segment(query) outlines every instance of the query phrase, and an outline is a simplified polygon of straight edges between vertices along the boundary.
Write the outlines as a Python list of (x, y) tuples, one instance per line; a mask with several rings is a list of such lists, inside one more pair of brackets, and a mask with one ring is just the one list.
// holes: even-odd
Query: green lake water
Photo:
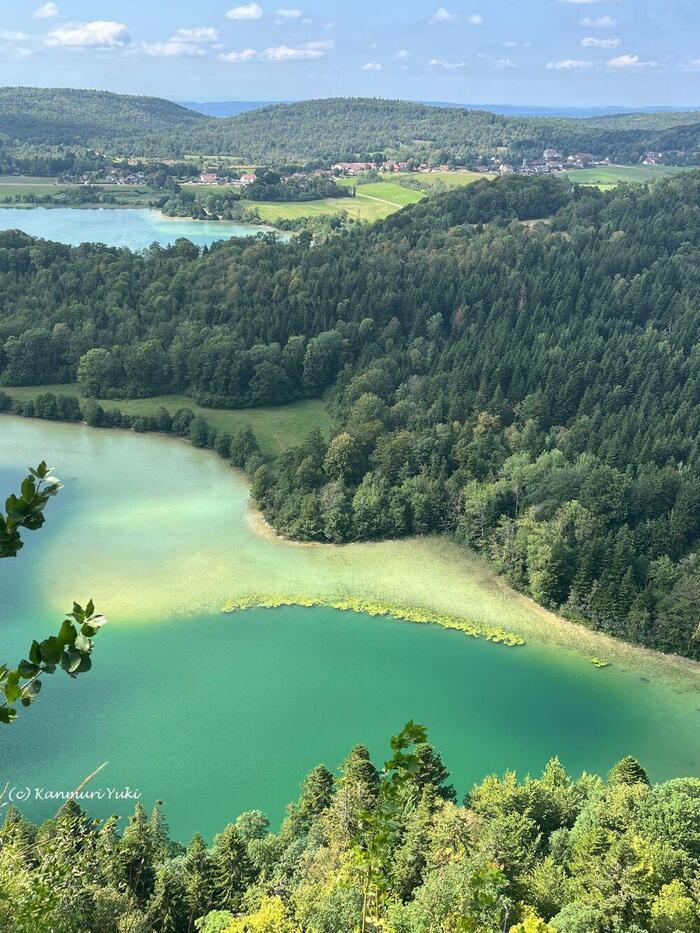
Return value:
[[(0, 418), (0, 497), (15, 488), (27, 465), (47, 457), (66, 487), (49, 505), (45, 528), (29, 536), (19, 558), (0, 562), (0, 612), (4, 656), (25, 654), (30, 637), (54, 630), (74, 598), (84, 601), (91, 595), (111, 620), (96, 641), (93, 671), (73, 682), (60, 673), (46, 679), (40, 700), (0, 735), (0, 785), (18, 789), (70, 790), (105, 760), (110, 763), (90, 786), (106, 794), (109, 788), (138, 790), (146, 808), (161, 799), (175, 836), (186, 841), (196, 829), (210, 837), (244, 809), (261, 808), (278, 824), (305, 773), (321, 761), (334, 768), (356, 742), (366, 743), (380, 762), (390, 738), (410, 718), (426, 724), (462, 795), (474, 781), (493, 771), (538, 772), (555, 753), (571, 772), (604, 771), (626, 753), (640, 758), (655, 781), (682, 774), (700, 775), (700, 694), (659, 675), (618, 664), (601, 672), (575, 652), (531, 639), (524, 648), (509, 649), (438, 628), (323, 609), (282, 608), (225, 615), (217, 611), (226, 598), (253, 592), (321, 593), (352, 592), (417, 599), (419, 586), (428, 602), (446, 588), (445, 579), (476, 616), (508, 625), (516, 620), (516, 604), (507, 598), (482, 605), (458, 556), (421, 541), (342, 548), (302, 547), (261, 536), (251, 528), (246, 480), (219, 459), (175, 440), (5, 417)], [(134, 801), (103, 798), (85, 806), (97, 816), (130, 812)], [(36, 820), (56, 812), (57, 803), (29, 798), (20, 808)]]
[(216, 241), (238, 237), (253, 236), (270, 229), (265, 227), (227, 222), (211, 222), (166, 217), (157, 211), (148, 209), (120, 208), (87, 209), (81, 208), (1, 208), (0, 213), (0, 230), (19, 229), (28, 234), (75, 246), (85, 242), (92, 242), (138, 250), (146, 249), (155, 242), (163, 246), (171, 245), (179, 238), (186, 238), (199, 246), (210, 245)]

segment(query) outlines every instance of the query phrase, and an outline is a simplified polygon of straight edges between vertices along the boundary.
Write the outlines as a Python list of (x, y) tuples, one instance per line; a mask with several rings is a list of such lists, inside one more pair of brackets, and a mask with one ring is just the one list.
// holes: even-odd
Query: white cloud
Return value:
[(298, 19), (302, 17), (302, 14), (300, 10), (296, 8), (283, 8), (276, 11), (278, 17), (285, 19)]
[[(559, 0), (559, 2), (563, 3), (579, 5), (593, 4), (594, 3), (603, 2), (603, 0)], [(613, 2), (613, 0), (609, 0), (609, 2)], [(608, 2), (608, 0), (605, 1)]]
[(439, 7), (429, 20), (429, 24), (434, 25), (449, 23), (455, 21), (455, 16), (443, 7)]
[(485, 22), (483, 18), (480, 14), (476, 13), (468, 16), (468, 22), (472, 25), (477, 26), (481, 25)]
[(450, 70), (459, 69), (467, 67), (467, 62), (451, 62), (443, 59), (433, 58), (430, 62), (431, 66), (444, 68)]
[(260, 52), (253, 49), (245, 49), (241, 51), (218, 55), (220, 60), (236, 64), (255, 60), (260, 61), (273, 62), (315, 60), (325, 58), (326, 52), (334, 48), (333, 40), (310, 41), (297, 47), (290, 47), (285, 45), (267, 48)]
[(366, 71), (378, 71), (382, 70), (382, 65), (378, 63), (369, 62), (361, 65), (361, 70)]
[(499, 59), (492, 62), (492, 67), (501, 70), (509, 69), (513, 69), (517, 68), (517, 64), (510, 59), (506, 58), (504, 59)]
[(179, 28), (170, 40), (174, 42), (217, 42), (219, 38), (219, 32), (215, 28), (209, 27), (195, 27), (191, 28)]
[(237, 20), (257, 20), (262, 18), (264, 12), (261, 6), (255, 2), (250, 4), (230, 8), (225, 14), (228, 19)]
[(597, 39), (592, 37), (587, 37), (581, 40), (581, 45), (586, 48), (596, 48), (603, 49), (616, 48), (620, 46), (621, 42), (620, 38)]
[(617, 69), (638, 68), (651, 68), (656, 67), (657, 62), (651, 61), (645, 61), (641, 60), (639, 55), (632, 55), (626, 54), (609, 60), (607, 64), (609, 67)]
[(52, 2), (48, 2), (34, 11), (33, 16), (35, 18), (42, 19), (55, 17), (59, 14), (59, 10), (56, 4)]
[(601, 16), (596, 18), (588, 17), (584, 17), (581, 21), (580, 25), (585, 27), (594, 28), (608, 28), (616, 26), (618, 21), (609, 16)]
[(26, 34), (21, 32), (2, 30), (0, 33), (0, 40), (11, 42), (19, 42), (28, 40), (30, 37)]
[(406, 59), (410, 57), (411, 57), (411, 53), (407, 50), (405, 49), (401, 49), (400, 51), (396, 53), (396, 57), (399, 59)]
[(289, 61), (318, 60), (316, 59), (324, 58), (327, 51), (333, 48), (334, 44), (332, 40), (326, 40), (324, 41), (309, 42), (297, 47), (290, 47), (285, 45), (267, 48), (260, 54), (260, 60), (276, 62)]
[(258, 53), (252, 49), (245, 49), (239, 52), (232, 52), (225, 54), (221, 54), (219, 57), (220, 60), (235, 64), (253, 60), (256, 58)]
[(590, 62), (578, 60), (564, 60), (556, 62), (551, 62), (546, 65), (547, 70), (583, 70), (592, 67)]
[(700, 59), (696, 59), (691, 61), (687, 64), (686, 69), (687, 70), (695, 71), (700, 70)]
[(204, 49), (192, 43), (180, 41), (171, 40), (166, 42), (142, 43), (137, 48), (144, 54), (153, 57), (174, 57), (183, 56), (187, 57), (200, 56), (205, 54)]
[(95, 21), (81, 24), (69, 24), (58, 28), (49, 33), (45, 41), (47, 45), (75, 48), (90, 47), (119, 47), (124, 45), (129, 35), (129, 31), (126, 25), (111, 21)]

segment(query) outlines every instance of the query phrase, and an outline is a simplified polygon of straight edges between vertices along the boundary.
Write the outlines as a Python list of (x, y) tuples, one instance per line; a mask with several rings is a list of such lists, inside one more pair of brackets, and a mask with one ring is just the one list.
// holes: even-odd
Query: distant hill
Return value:
[(24, 87), (0, 87), (0, 134), (8, 140), (32, 144), (72, 144), (98, 146), (121, 140), (131, 140), (145, 136), (157, 136), (190, 129), (207, 122), (207, 117), (167, 100), (154, 97), (124, 95), (104, 91), (68, 89), (48, 89)]
[(179, 102), (182, 106), (202, 114), (212, 117), (221, 118), (233, 116), (252, 110), (254, 110), (273, 105), (286, 102), (287, 101), (232, 101), (192, 102), (185, 101)]
[(324, 161), (368, 157), (376, 153), (461, 162), (489, 157), (499, 150), (513, 160), (534, 156), (550, 145), (568, 151), (582, 150), (623, 162), (637, 162), (647, 149), (700, 149), (700, 113), (623, 115), (592, 120), (512, 116), (448, 106), (443, 107), (406, 101), (359, 98), (339, 98), (277, 105), (249, 111), (202, 128), (198, 143), (210, 152), (225, 151), (252, 162)]
[(647, 150), (681, 150), (700, 153), (700, 112), (634, 114), (577, 119), (513, 116), (483, 110), (372, 98), (336, 98), (259, 106), (252, 102), (227, 102), (209, 105), (212, 109), (237, 106), (251, 108), (231, 116), (215, 117), (160, 98), (131, 96), (101, 91), (18, 87), (0, 89), (0, 145), (85, 146), (122, 156), (181, 157), (188, 154), (226, 155), (259, 165), (327, 164), (339, 160), (369, 159), (377, 155), (470, 165), (498, 154), (513, 162), (539, 155), (545, 147), (584, 151), (625, 163), (637, 162)]

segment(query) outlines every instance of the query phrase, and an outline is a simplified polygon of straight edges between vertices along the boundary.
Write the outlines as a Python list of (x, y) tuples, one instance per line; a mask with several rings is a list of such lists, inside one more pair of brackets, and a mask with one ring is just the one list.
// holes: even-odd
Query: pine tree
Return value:
[(138, 903), (144, 905), (152, 893), (155, 881), (154, 852), (148, 817), (142, 805), (137, 803), (134, 814), (129, 820), (121, 838), (118, 856), (126, 884)]
[(238, 912), (244, 890), (252, 883), (255, 871), (248, 855), (246, 843), (236, 826), (230, 823), (223, 832), (215, 837), (212, 855), (214, 863), (213, 875), (215, 894), (215, 902), (218, 908)]
[(215, 866), (214, 861), (201, 835), (196, 833), (187, 849), (184, 863), (186, 902), (189, 918), (189, 930), (193, 930), (195, 921), (205, 915), (215, 904), (214, 898), (216, 887)]

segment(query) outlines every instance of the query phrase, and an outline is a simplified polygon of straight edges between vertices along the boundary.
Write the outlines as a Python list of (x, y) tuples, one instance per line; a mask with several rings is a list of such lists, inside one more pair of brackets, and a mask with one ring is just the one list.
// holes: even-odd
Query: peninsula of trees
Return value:
[[(700, 565), (699, 330), (700, 173), (688, 173), (650, 187), (606, 192), (571, 187), (554, 179), (509, 177), (440, 195), (405, 209), (375, 227), (358, 227), (315, 242), (305, 233), (284, 245), (272, 237), (223, 243), (202, 251), (187, 241), (141, 254), (92, 244), (77, 249), (11, 232), (0, 234), (0, 382), (10, 386), (78, 381), (84, 397), (116, 399), (181, 392), (210, 407), (247, 407), (324, 394), (338, 425), (330, 440), (316, 433), (272, 462), (263, 462), (253, 438), (220, 436), (192, 413), (139, 420), (139, 430), (173, 430), (249, 468), (254, 496), (275, 529), (296, 539), (332, 542), (444, 532), (490, 556), (512, 585), (578, 621), (650, 647), (699, 659)], [(81, 418), (77, 399), (17, 404), (21, 413)], [(124, 423), (92, 404), (90, 423)]]

